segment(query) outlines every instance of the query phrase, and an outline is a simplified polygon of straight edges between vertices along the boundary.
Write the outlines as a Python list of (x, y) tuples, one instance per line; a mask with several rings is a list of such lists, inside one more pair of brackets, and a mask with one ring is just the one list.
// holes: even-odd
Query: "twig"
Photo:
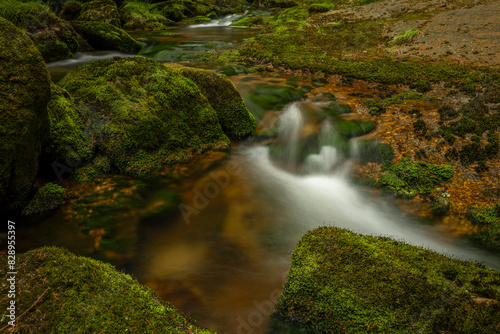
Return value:
[[(50, 288), (47, 288), (37, 300), (26, 310), (18, 317), (15, 319), (18, 320), (25, 314), (35, 306), (45, 294), (48, 290)], [(10, 326), (8, 323), (7, 325), (1, 328), (0, 327), (0, 332), (9, 326)]]

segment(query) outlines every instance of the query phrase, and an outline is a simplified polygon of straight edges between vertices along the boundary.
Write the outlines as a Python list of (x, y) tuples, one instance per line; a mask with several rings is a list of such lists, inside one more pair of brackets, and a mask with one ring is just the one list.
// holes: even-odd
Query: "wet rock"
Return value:
[(465, 332), (471, 326), (480, 333), (496, 333), (500, 311), (497, 306), (500, 299), (500, 273), (477, 263), (455, 260), (429, 250), (403, 243), (389, 238), (358, 235), (348, 231), (332, 227), (322, 227), (305, 234), (292, 255), (292, 263), (283, 291), (272, 318), (269, 333), (331, 333), (336, 332), (355, 333), (366, 332), (368, 326), (373, 332), (413, 332), (416, 327), (423, 333), (446, 332)]
[(47, 104), (50, 98), (50, 82), (48, 70), (40, 53), (25, 32), (7, 20), (0, 18), (0, 58), (2, 62), (0, 69), (0, 206), (2, 210), (10, 210), (19, 208), (25, 201), (32, 186), (38, 169), (38, 160), (41, 150), (41, 144), (48, 134)]

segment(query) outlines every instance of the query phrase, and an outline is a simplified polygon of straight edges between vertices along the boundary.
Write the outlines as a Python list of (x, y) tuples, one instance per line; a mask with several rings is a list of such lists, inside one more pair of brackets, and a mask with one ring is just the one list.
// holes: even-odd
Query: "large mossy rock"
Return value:
[(117, 50), (126, 53), (137, 54), (142, 48), (142, 44), (134, 40), (129, 34), (113, 25), (102, 22), (90, 21), (71, 21), (71, 24), (75, 30), (85, 38), (92, 47), (103, 50)]
[(29, 38), (26, 33), (7, 20), (0, 18), (0, 158), (0, 209), (5, 210), (11, 210), (19, 208), (23, 203), (32, 187), (38, 168), (38, 158), (40, 154), (42, 142), (48, 134), (47, 104), (50, 98), (50, 82), (48, 70), (40, 53)]
[(113, 0), (78, 1), (70, 0), (64, 4), (63, 8), (60, 14), (62, 18), (67, 20), (90, 21), (94, 21), (101, 22), (113, 25), (121, 29), (120, 14), (117, 5)]
[(196, 84), (181, 74), (179, 70), (142, 57), (118, 58), (93, 62), (71, 71), (59, 82), (60, 86), (68, 91), (72, 96), (85, 128), (85, 133), (89, 135), (94, 152), (99, 153), (109, 159), (111, 166), (126, 174), (137, 175), (145, 175), (167, 164), (185, 161), (209, 149), (226, 149), (229, 145), (229, 140), (222, 130), (217, 114)]
[(342, 229), (323, 227), (305, 234), (292, 256), (292, 263), (284, 289), (275, 311), (270, 333), (488, 333), (497, 333), (500, 325), (500, 273), (479, 264), (452, 259), (432, 251), (402, 243), (388, 238), (357, 235)]
[[(16, 280), (16, 314), (24, 316), (16, 324), (16, 332), (23, 333), (97, 333), (101, 332), (112, 333), (211, 333), (195, 326), (192, 321), (178, 312), (173, 305), (161, 300), (155, 293), (129, 276), (118, 271), (110, 265), (93, 259), (77, 256), (67, 251), (54, 247), (43, 247), (16, 256), (17, 277), (22, 279)], [(7, 296), (10, 284), (1, 284), (0, 291), (5, 298), (0, 299), (0, 307), (6, 311), (10, 300)], [(0, 256), (1, 268), (7, 268), (7, 256)], [(0, 324), (3, 328), (10, 319), (4, 316)]]
[(220, 123), (224, 132), (229, 138), (239, 140), (243, 139), (251, 135), (255, 132), (256, 126), (255, 118), (248, 110), (242, 98), (233, 83), (224, 75), (212, 71), (184, 67), (180, 68), (182, 75), (194, 81), (216, 112)]
[(147, 3), (136, 1), (131, 1), (124, 4), (120, 9), (121, 17), (123, 22), (123, 28), (127, 30), (163, 30), (172, 25), (175, 25), (175, 22), (164, 17), (154, 4)]
[(79, 36), (68, 22), (60, 19), (51, 11), (49, 7), (40, 3), (30, 2), (23, 2), (15, 0), (0, 0), (0, 15), (13, 23), (27, 32), (29, 36), (42, 54), (45, 61), (47, 62), (71, 58), (75, 52), (79, 51)]

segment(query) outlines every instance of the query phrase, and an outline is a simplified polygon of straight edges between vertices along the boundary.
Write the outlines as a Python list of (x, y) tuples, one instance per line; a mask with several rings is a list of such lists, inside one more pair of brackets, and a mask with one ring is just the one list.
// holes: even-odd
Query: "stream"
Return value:
[[(180, 310), (191, 315), (199, 326), (221, 333), (265, 333), (269, 316), (276, 301), (290, 265), (290, 255), (302, 234), (318, 226), (336, 226), (367, 234), (389, 236), (459, 258), (479, 260), (496, 269), (500, 269), (499, 257), (449, 237), (404, 212), (388, 199), (377, 196), (352, 183), (350, 177), (352, 159), (357, 153), (356, 138), (342, 141), (336, 127), (337, 118), (323, 117), (321, 111), (327, 101), (310, 99), (287, 103), (276, 111), (254, 105), (251, 93), (260, 87), (286, 87), (306, 91), (307, 83), (296, 82), (292, 85), (286, 79), (256, 74), (241, 74), (230, 77), (259, 121), (259, 129), (263, 131), (277, 129), (278, 138), (266, 146), (264, 139), (250, 139), (234, 146), (226, 157), (208, 158), (208, 163), (179, 183), (165, 183), (164, 187), (178, 191), (182, 196), (183, 209), (175, 214), (164, 215), (147, 224), (137, 221), (136, 215), (123, 211), (121, 225), (136, 225), (134, 244), (124, 252), (131, 255), (117, 266), (158, 293), (160, 297), (171, 302)], [(255, 34), (254, 30), (227, 27), (228, 19), (210, 23), (158, 32), (138, 32), (131, 35), (147, 44), (142, 55), (164, 62), (179, 62), (191, 66), (200, 66), (196, 61), (196, 55), (216, 45), (227, 47)], [(47, 244), (63, 246), (78, 254), (86, 255), (91, 252), (93, 241), (65, 216), (60, 209), (41, 222), (17, 230), (19, 252)], [(116, 52), (78, 53), (74, 59), (48, 64), (53, 80), (57, 81), (73, 68), (89, 61), (126, 55)], [(316, 147), (306, 152), (300, 144), (302, 138), (317, 133)], [(349, 98), (340, 91), (334, 93), (338, 103), (350, 103)]]

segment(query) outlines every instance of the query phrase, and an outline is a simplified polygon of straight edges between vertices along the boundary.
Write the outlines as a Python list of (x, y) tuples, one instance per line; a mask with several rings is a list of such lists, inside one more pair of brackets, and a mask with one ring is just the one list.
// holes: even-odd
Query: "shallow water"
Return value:
[[(349, 141), (348, 152), (339, 146), (339, 137), (335, 129), (335, 120), (321, 117), (322, 101), (289, 104), (276, 110), (264, 110), (250, 95), (264, 85), (284, 87), (290, 85), (285, 79), (265, 77), (253, 74), (231, 77), (234, 83), (258, 119), (260, 130), (265, 131), (278, 127), (280, 131), (275, 144), (265, 145), (253, 140), (235, 146), (225, 159), (217, 157), (205, 166), (199, 161), (197, 171), (181, 182), (166, 182), (162, 187), (179, 191), (184, 207), (177, 214), (158, 217), (146, 223), (138, 218), (136, 212), (122, 212), (120, 226), (134, 237), (134, 243), (123, 252), (119, 267), (153, 289), (163, 298), (174, 303), (181, 311), (191, 314), (200, 326), (222, 333), (264, 333), (272, 306), (276, 301), (289, 266), (289, 257), (303, 233), (318, 226), (327, 225), (343, 227), (362, 233), (389, 236), (457, 257), (480, 260), (500, 270), (499, 258), (448, 237), (431, 226), (421, 224), (413, 217), (403, 212), (387, 199), (371, 195), (349, 182), (351, 161), (348, 157), (356, 154), (355, 140)], [(236, 42), (253, 34), (251, 30), (202, 26), (194, 28), (185, 27), (163, 32), (134, 33), (135, 37), (144, 39), (151, 46), (145, 54), (161, 61), (185, 60), (204, 49), (207, 42)], [(63, 246), (78, 254), (91, 254), (94, 246), (93, 239), (79, 232), (79, 227), (65, 214), (62, 208), (40, 223), (17, 230), (20, 251), (50, 243)], [(60, 77), (70, 69), (92, 60), (124, 54), (103, 52), (78, 55), (77, 59), (49, 64), (51, 75)], [(312, 133), (319, 133), (318, 148), (307, 155), (299, 147), (300, 140)], [(350, 102), (344, 93), (336, 94), (338, 102)], [(116, 254), (108, 253), (110, 259), (116, 259)], [(281, 151), (274, 150), (279, 145), (285, 148)], [(272, 152), (282, 152), (281, 157)]]

